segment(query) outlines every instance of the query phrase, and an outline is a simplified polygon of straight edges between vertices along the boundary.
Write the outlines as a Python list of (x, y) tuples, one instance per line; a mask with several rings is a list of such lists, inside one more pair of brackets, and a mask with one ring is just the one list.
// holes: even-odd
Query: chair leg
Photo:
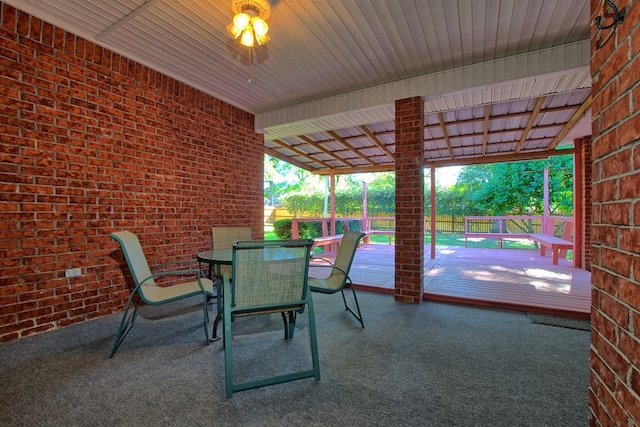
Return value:
[(114, 341), (111, 352), (109, 356), (111, 359), (115, 354), (120, 345), (133, 326), (136, 318), (140, 300), (139, 298), (136, 299), (135, 306), (132, 314), (128, 321), (127, 318), (129, 312), (129, 308), (136, 293), (134, 291), (129, 298), (119, 326), (117, 335)]
[(224, 315), (223, 324), (223, 343), (225, 358), (225, 393), (227, 398), (232, 397), (234, 389), (233, 378), (233, 360), (231, 326), (231, 316), (228, 310), (224, 310), (223, 317)]
[(208, 345), (210, 344), (210, 338), (208, 330), (209, 317), (208, 308), (208, 303), (209, 295), (206, 293), (204, 293), (204, 305), (203, 309), (204, 311), (203, 315), (204, 319), (204, 329), (207, 346)]
[(213, 327), (213, 334), (211, 340), (215, 341), (221, 338), (217, 336), (218, 324), (222, 320), (223, 300), (222, 290), (223, 288), (223, 280), (217, 278), (216, 276), (217, 281), (216, 294), (216, 300), (217, 312)]
[(220, 339), (221, 338), (217, 336), (218, 325), (219, 323), (222, 319), (222, 311), (219, 311), (216, 316), (213, 327), (213, 332), (211, 340), (215, 341)]
[(289, 337), (288, 326), (288, 322), (287, 317), (285, 312), (281, 312), (281, 316), (283, 321), (284, 329), (284, 338), (286, 341)]
[(355, 302), (357, 313), (351, 308), (348, 306), (344, 292), (344, 287), (341, 291), (346, 310), (350, 312), (360, 323), (363, 329), (364, 327), (364, 323), (363, 321), (361, 312), (357, 298), (355, 288), (352, 282), (349, 285), (352, 291), (354, 300)]
[(295, 325), (296, 321), (297, 313), (296, 311), (290, 311), (289, 314), (287, 339), (292, 339), (294, 335), (295, 329)]
[(282, 317), (284, 326), (284, 336), (285, 340), (292, 339), (295, 331), (296, 311), (288, 311), (288, 320), (286, 312), (281, 312)]
[(309, 295), (307, 306), (307, 310), (309, 318), (309, 331), (310, 347), (312, 359), (313, 372), (315, 380), (320, 380), (320, 376), (319, 357), (317, 343), (317, 337), (315, 321), (314, 305), (311, 297)]

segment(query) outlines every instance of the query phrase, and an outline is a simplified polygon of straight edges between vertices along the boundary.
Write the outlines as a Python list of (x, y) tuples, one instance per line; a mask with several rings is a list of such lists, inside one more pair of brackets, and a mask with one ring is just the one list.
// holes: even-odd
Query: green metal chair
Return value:
[[(226, 396), (231, 397), (233, 392), (305, 378), (320, 379), (320, 374), (314, 311), (313, 304), (307, 282), (308, 270), (312, 240), (245, 241), (236, 242), (233, 247), (232, 282), (225, 272), (223, 279), (224, 286), (223, 299), (223, 342), (225, 354), (225, 374)], [(285, 335), (284, 339), (293, 339), (297, 314), (301, 314), (306, 310), (308, 314), (312, 368), (305, 370), (253, 380), (234, 383), (234, 375), (232, 340), (232, 321), (240, 316), (283, 313)]]
[[(223, 249), (231, 249), (235, 241), (247, 241), (252, 240), (251, 227), (227, 227), (211, 226), (212, 238), (212, 250)], [(214, 274), (216, 279), (214, 283), (219, 284), (216, 288), (217, 309), (219, 314), (222, 312), (222, 284), (223, 274), (227, 273), (232, 281), (232, 275), (231, 266), (216, 264)], [(218, 324), (221, 318), (218, 314), (214, 320), (212, 340), (218, 340), (217, 334)], [(211, 266), (210, 265), (209, 278), (212, 278)]]
[[(251, 227), (222, 227), (214, 226), (211, 228), (212, 234), (212, 249), (219, 249), (232, 248), (235, 241), (248, 241), (252, 239), (251, 231)], [(231, 275), (231, 270), (230, 266), (224, 266), (218, 265), (216, 269), (215, 276), (221, 281), (224, 271)]]
[[(129, 231), (110, 233), (110, 237), (119, 243), (131, 274), (135, 286), (129, 298), (109, 357), (113, 357), (118, 348), (133, 326), (135, 321), (140, 301), (150, 305), (161, 305), (197, 295), (203, 295), (203, 312), (204, 320), (203, 325), (207, 344), (209, 344), (207, 297), (214, 295), (212, 281), (205, 277), (200, 269), (167, 270), (168, 266), (190, 263), (194, 261), (178, 261), (161, 264), (151, 271), (137, 236)], [(159, 286), (154, 280), (163, 277), (185, 275), (196, 276), (195, 280), (168, 286)], [(129, 317), (129, 308), (135, 299), (135, 304), (133, 312)]]
[[(339, 246), (334, 263), (329, 262), (329, 265), (314, 265), (313, 268), (330, 268), (331, 272), (328, 276), (323, 278), (310, 276), (308, 280), (310, 291), (329, 294), (341, 292), (345, 307), (360, 323), (363, 329), (364, 324), (355, 289), (349, 275), (350, 269), (359, 243), (365, 233), (353, 231), (347, 231), (344, 235)], [(355, 311), (348, 305), (345, 297), (344, 290), (347, 283), (350, 285), (355, 303), (356, 309)]]

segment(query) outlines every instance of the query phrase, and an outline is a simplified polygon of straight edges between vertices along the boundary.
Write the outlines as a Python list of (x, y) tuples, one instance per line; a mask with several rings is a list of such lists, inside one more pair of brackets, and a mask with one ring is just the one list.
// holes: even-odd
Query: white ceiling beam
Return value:
[(394, 119), (394, 100), (418, 96), (425, 98), (425, 112), (442, 111), (509, 100), (559, 93), (590, 87), (589, 63), (590, 59), (590, 41), (586, 40), (579, 42), (457, 68), (338, 95), (257, 114), (255, 118), (255, 131), (264, 133), (266, 139), (284, 138), (300, 134), (355, 126)]

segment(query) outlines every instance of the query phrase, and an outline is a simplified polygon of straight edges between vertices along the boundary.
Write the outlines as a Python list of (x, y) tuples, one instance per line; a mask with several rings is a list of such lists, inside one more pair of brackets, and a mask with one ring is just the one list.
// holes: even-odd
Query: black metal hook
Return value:
[(595, 23), (596, 27), (602, 30), (610, 28), (615, 25), (623, 22), (626, 12), (626, 8), (618, 9), (613, 2), (609, 0), (605, 0), (605, 3), (610, 6), (613, 10), (613, 22), (608, 25), (602, 25), (603, 16), (599, 16), (595, 18)]

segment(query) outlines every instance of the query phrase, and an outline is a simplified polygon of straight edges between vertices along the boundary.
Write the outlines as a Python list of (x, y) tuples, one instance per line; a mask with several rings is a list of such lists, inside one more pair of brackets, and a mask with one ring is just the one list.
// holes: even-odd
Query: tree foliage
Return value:
[(370, 216), (392, 216), (395, 212), (395, 174), (391, 172), (382, 173), (376, 174), (375, 178), (368, 184), (367, 191), (368, 206), (367, 207)]
[(277, 205), (280, 198), (285, 194), (294, 192), (301, 191), (309, 181), (313, 181), (318, 180), (311, 173), (272, 156), (264, 155), (264, 195), (265, 203), (272, 205)]
[(544, 196), (544, 169), (549, 167), (549, 210), (551, 214), (570, 214), (573, 210), (573, 168), (571, 154), (542, 160), (467, 166), (460, 171), (457, 182), (446, 195), (441, 195), (437, 205), (440, 207), (447, 205), (454, 213), (462, 215), (539, 215), (543, 214)]
[[(539, 215), (543, 214), (544, 192), (544, 169), (549, 168), (549, 210), (551, 214), (570, 215), (573, 210), (573, 164), (572, 155), (563, 155), (541, 160), (466, 166), (460, 169), (455, 185), (446, 188), (436, 187), (437, 213), (462, 216), (477, 215)], [(290, 181), (271, 179), (277, 200), (295, 216), (324, 216), (326, 177), (317, 176), (272, 158), (265, 161), (265, 179), (267, 179), (267, 161), (271, 163), (270, 169), (279, 173), (287, 173)], [(367, 216), (391, 216), (395, 214), (395, 175), (392, 171), (374, 175), (367, 185)], [(342, 175), (336, 177), (336, 210), (340, 216), (360, 216), (363, 210), (363, 183), (357, 175)], [(430, 213), (430, 189), (427, 183), (425, 187), (425, 215)], [(277, 181), (282, 183), (281, 189)]]

